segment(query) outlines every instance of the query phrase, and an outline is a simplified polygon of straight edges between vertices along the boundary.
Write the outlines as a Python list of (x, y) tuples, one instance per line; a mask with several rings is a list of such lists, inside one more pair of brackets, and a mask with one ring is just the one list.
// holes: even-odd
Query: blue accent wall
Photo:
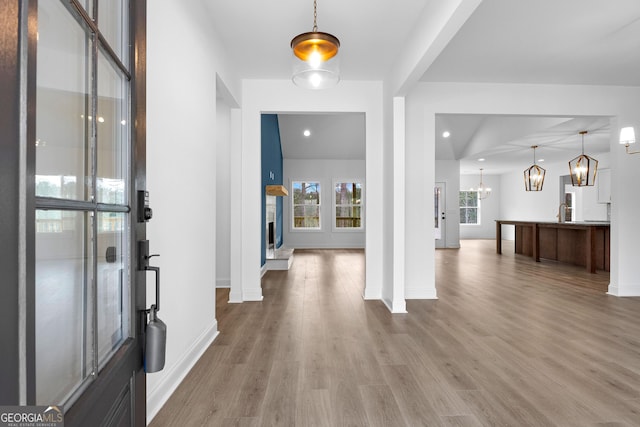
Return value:
[[(276, 114), (261, 114), (261, 156), (262, 180), (261, 184), (262, 188), (261, 237), (261, 265), (265, 265), (266, 259), (266, 196), (265, 191), (266, 185), (283, 185), (283, 161), (279, 128), (278, 118)], [(277, 248), (282, 245), (283, 225), (283, 197), (276, 197), (276, 230), (275, 243)]]

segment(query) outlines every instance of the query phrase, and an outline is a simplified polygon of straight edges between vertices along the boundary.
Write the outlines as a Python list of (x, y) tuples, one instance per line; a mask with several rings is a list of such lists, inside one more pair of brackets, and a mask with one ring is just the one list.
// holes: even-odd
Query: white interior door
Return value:
[(434, 224), (435, 248), (442, 248), (446, 247), (446, 202), (445, 191), (446, 187), (444, 182), (437, 182), (434, 188)]

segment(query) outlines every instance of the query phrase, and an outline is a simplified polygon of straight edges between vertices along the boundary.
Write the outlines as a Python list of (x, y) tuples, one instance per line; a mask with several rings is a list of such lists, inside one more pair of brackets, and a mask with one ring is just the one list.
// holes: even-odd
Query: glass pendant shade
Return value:
[(338, 51), (340, 46), (338, 38), (329, 33), (319, 32), (317, 29), (317, 0), (314, 0), (314, 20), (313, 31), (300, 34), (293, 38), (291, 42), (291, 47), (293, 54), (293, 67), (292, 80), (298, 86), (309, 89), (325, 89), (336, 85), (340, 80)]
[(300, 59), (294, 54), (292, 59), (293, 63), (292, 70), (293, 68), (292, 78), (293, 82), (298, 86), (308, 89), (312, 89), (317, 90), (329, 88), (335, 86), (340, 81), (339, 62), (339, 57), (334, 57), (326, 61), (305, 61)]
[(570, 161), (569, 166), (572, 184), (574, 186), (591, 186), (595, 185), (597, 171), (598, 161), (594, 158), (584, 154), (584, 136), (588, 131), (581, 131), (580, 134), (582, 137), (582, 154)]
[(534, 152), (534, 158), (533, 165), (526, 169), (524, 171), (525, 191), (542, 191), (546, 170), (536, 164), (535, 150), (539, 147), (536, 145), (531, 147)]

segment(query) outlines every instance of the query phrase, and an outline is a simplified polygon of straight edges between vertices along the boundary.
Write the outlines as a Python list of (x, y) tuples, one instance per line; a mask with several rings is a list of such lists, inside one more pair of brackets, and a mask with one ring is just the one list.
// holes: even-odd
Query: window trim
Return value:
[[(291, 179), (290, 182), (291, 193), (290, 202), (290, 209), (289, 211), (291, 216), (289, 224), (290, 232), (301, 232), (305, 233), (322, 232), (323, 231), (323, 195), (324, 191), (323, 189), (324, 185), (321, 179)], [(318, 183), (320, 194), (318, 200), (318, 227), (295, 227), (295, 206), (299, 206), (294, 203), (294, 191), (295, 193), (294, 184), (297, 183)]]
[[(464, 223), (460, 222), (459, 225), (465, 227), (478, 227), (482, 226), (481, 215), (481, 211), (482, 201), (478, 194), (477, 202), (478, 202), (476, 207), (475, 208), (477, 211), (477, 222), (475, 223)], [(459, 190), (460, 194), (462, 192), (469, 193), (474, 192), (478, 193), (477, 191), (469, 190)], [(469, 208), (467, 207), (458, 206), (459, 210), (463, 208)]]
[[(365, 229), (365, 213), (366, 197), (365, 180), (360, 178), (351, 178), (347, 179), (339, 178), (334, 178), (332, 181), (331, 193), (332, 203), (332, 232), (363, 232)], [(361, 216), (360, 214), (361, 223), (360, 227), (336, 227), (336, 211), (337, 205), (335, 195), (335, 188), (338, 183), (353, 183), (360, 184), (361, 188), (361, 204), (359, 205), (361, 210)], [(358, 206), (356, 205), (348, 205), (351, 206)]]

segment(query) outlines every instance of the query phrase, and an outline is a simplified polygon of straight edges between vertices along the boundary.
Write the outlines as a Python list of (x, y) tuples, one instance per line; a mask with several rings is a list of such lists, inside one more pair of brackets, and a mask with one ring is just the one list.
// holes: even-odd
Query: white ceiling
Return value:
[(640, 0), (545, 0), (525, 1), (503, 0), (484, 0), (423, 76), (422, 81), (485, 82), (615, 85), (640, 85)]
[[(585, 153), (596, 157), (600, 154), (609, 152), (610, 142), (610, 119), (606, 117), (559, 117), (451, 114), (438, 114), (436, 118), (436, 158), (444, 160), (460, 159), (460, 174), (478, 174), (481, 167), (486, 175), (499, 174), (515, 170), (523, 170), (533, 163), (533, 145), (538, 145), (536, 152), (536, 159), (542, 161), (540, 165), (562, 162), (566, 162), (581, 154), (581, 140), (580, 131), (587, 130), (584, 140)], [(451, 136), (445, 139), (442, 134), (446, 130), (450, 130)]]
[[(290, 42), (298, 34), (311, 31), (313, 27), (313, 0), (278, 0), (274, 1), (254, 0), (206, 0), (211, 12), (212, 25), (218, 31), (241, 78), (282, 79), (290, 78), (292, 59)], [(398, 53), (398, 46), (402, 46), (425, 5), (425, 0), (405, 0), (383, 1), (359, 0), (317, 0), (317, 22), (319, 31), (331, 33), (340, 39), (340, 64), (342, 78), (352, 80), (382, 80), (391, 66)]]
[[(424, 81), (623, 85), (640, 86), (640, 0), (484, 0), (422, 77)], [(484, 156), (486, 173), (503, 173), (506, 168), (521, 167), (532, 160), (531, 145), (541, 145), (537, 155), (548, 161), (565, 161), (579, 154), (579, 130), (589, 130), (585, 140), (585, 150), (588, 154), (608, 151), (609, 137), (608, 118), (531, 117), (453, 115), (440, 115), (437, 119), (436, 159), (461, 159), (461, 172), (473, 173), (479, 168), (477, 158)], [(290, 40), (297, 34), (311, 30), (313, 19), (313, 0), (241, 1), (205, 0), (210, 7), (212, 23), (220, 35), (241, 78), (289, 78), (291, 61)], [(386, 76), (414, 27), (421, 25), (420, 13), (428, 2), (449, 0), (402, 0), (373, 2), (366, 0), (318, 0), (318, 26), (320, 31), (330, 32), (341, 40), (341, 73), (343, 79), (382, 80)], [(310, 119), (320, 120), (319, 116), (293, 115), (281, 121), (284, 149), (291, 156), (317, 156), (328, 159), (334, 152), (355, 153), (358, 149), (348, 147), (351, 140), (363, 145), (359, 138), (344, 138), (344, 129), (330, 136), (329, 129), (339, 129), (341, 125), (327, 125), (325, 144), (305, 148), (297, 135)], [(445, 143), (440, 136), (445, 127), (453, 136)], [(338, 120), (340, 116), (328, 115), (321, 120)], [(340, 150), (330, 146), (333, 141), (340, 141)]]
[[(332, 159), (365, 160), (365, 113), (327, 113), (325, 114), (279, 114), (278, 118), (283, 158), (288, 159)], [(308, 129), (311, 134), (307, 137), (302, 133)]]

